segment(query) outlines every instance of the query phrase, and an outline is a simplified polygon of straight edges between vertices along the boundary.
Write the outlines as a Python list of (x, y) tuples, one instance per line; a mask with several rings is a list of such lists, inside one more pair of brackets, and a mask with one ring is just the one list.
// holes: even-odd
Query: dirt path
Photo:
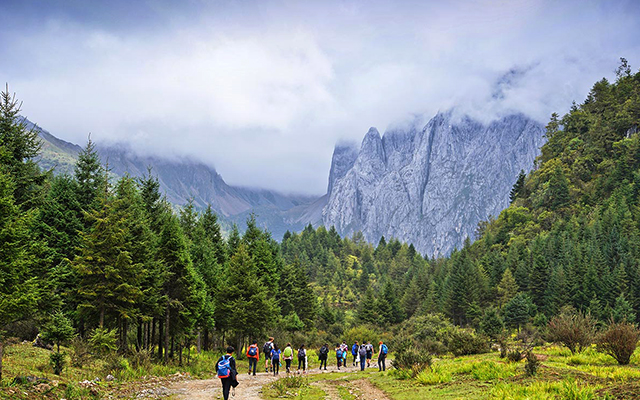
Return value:
[[(201, 380), (187, 380), (178, 382), (168, 387), (168, 393), (172, 398), (185, 400), (189, 399), (200, 400), (222, 399), (222, 394), (220, 380), (216, 378)], [(347, 387), (358, 400), (391, 400), (385, 394), (366, 379), (352, 381), (342, 381), (338, 380), (326, 381), (321, 381), (314, 383), (326, 393), (326, 400), (341, 400), (337, 386)], [(239, 385), (236, 389), (233, 399), (252, 400), (261, 400), (261, 391), (263, 386), (279, 378), (286, 377), (286, 373), (282, 373), (275, 378), (272, 374), (258, 373), (255, 377), (247, 374), (238, 374)], [(360, 369), (350, 367), (341, 369), (346, 373), (356, 372)], [(322, 372), (315, 369), (308, 372), (311, 374), (318, 374)], [(335, 368), (331, 368), (328, 372), (335, 372)]]
[[(177, 383), (169, 388), (171, 394), (177, 399), (192, 399), (196, 400), (200, 399), (207, 400), (222, 398), (222, 393), (220, 379), (216, 378), (211, 379), (184, 381)], [(261, 400), (260, 394), (262, 386), (286, 375), (275, 377), (272, 374), (260, 373), (254, 377), (247, 374), (238, 374), (239, 385), (235, 390), (235, 398), (245, 400)]]

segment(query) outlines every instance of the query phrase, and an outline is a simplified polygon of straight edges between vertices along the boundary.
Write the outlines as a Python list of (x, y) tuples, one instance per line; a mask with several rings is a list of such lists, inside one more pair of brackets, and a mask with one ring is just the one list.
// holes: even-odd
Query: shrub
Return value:
[(91, 335), (89, 339), (89, 343), (93, 350), (98, 354), (102, 356), (106, 355), (116, 350), (117, 347), (116, 342), (116, 334), (115, 330), (109, 330), (105, 328), (96, 328)]
[(90, 348), (89, 344), (86, 341), (79, 337), (76, 337), (70, 342), (71, 350), (70, 356), (71, 360), (71, 365), (74, 367), (81, 368), (88, 363), (91, 357)]
[(519, 362), (523, 357), (522, 353), (517, 349), (512, 349), (514, 350), (509, 350), (507, 353), (507, 359), (511, 362)]
[(150, 370), (152, 363), (152, 353), (148, 350), (143, 349), (137, 350), (134, 349), (129, 357), (131, 365), (135, 368), (141, 368), (145, 370)]
[(70, 320), (61, 312), (57, 312), (52, 316), (50, 320), (43, 329), (42, 336), (45, 341), (54, 342), (57, 346), (57, 352), (60, 352), (60, 345), (71, 339), (75, 336), (75, 332)]
[[(301, 376), (291, 376), (279, 379), (271, 384), (269, 387), (274, 393), (276, 397), (288, 397), (292, 395), (291, 391), (296, 389), (300, 389), (309, 386), (308, 378)], [(295, 393), (294, 396), (298, 396), (298, 393)]]
[(59, 375), (61, 375), (66, 363), (65, 356), (66, 356), (64, 352), (54, 352), (50, 354), (50, 364), (53, 368), (54, 374)]
[(593, 343), (596, 332), (596, 321), (588, 314), (584, 314), (573, 311), (566, 311), (551, 319), (548, 326), (549, 338), (551, 341), (559, 343), (565, 346), (574, 354), (582, 351)]
[(528, 376), (535, 376), (540, 365), (540, 362), (533, 352), (530, 350), (526, 353), (526, 357), (525, 372)]
[(504, 329), (504, 323), (502, 319), (495, 308), (491, 307), (486, 310), (480, 322), (480, 328), (483, 333), (490, 337), (494, 339), (498, 337), (502, 333)]
[(473, 330), (456, 328), (451, 334), (448, 345), (449, 350), (456, 356), (485, 353), (489, 351), (488, 342), (486, 338), (476, 334)]
[(431, 366), (432, 360), (431, 356), (426, 352), (418, 349), (412, 346), (408, 347), (402, 347), (395, 352), (395, 358), (392, 362), (393, 367), (397, 369), (410, 371), (412, 379), (413, 378)]
[(630, 359), (634, 352), (640, 339), (640, 332), (635, 325), (625, 322), (614, 323), (613, 320), (608, 328), (598, 337), (598, 349), (603, 352), (611, 356), (621, 365), (625, 365), (629, 364)]

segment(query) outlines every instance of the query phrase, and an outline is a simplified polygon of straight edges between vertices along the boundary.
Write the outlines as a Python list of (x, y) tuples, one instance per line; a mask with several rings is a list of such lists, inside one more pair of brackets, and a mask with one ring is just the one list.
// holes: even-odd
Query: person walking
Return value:
[(367, 352), (366, 354), (367, 364), (367, 368), (369, 368), (374, 350), (374, 348), (372, 344), (368, 341), (367, 340), (366, 348)]
[(226, 350), (227, 354), (220, 357), (215, 366), (217, 378), (220, 378), (222, 386), (224, 400), (228, 400), (231, 387), (237, 386), (237, 376), (236, 363), (233, 354), (235, 350), (231, 345)]
[(289, 374), (290, 372), (291, 365), (293, 358), (294, 352), (290, 343), (287, 343), (287, 344), (282, 354), (285, 361), (286, 367), (286, 373)]
[(349, 352), (349, 347), (345, 341), (344, 340), (340, 346), (342, 351), (342, 364), (346, 369), (346, 364)]
[(386, 362), (385, 364), (387, 353), (388, 353), (388, 349), (387, 345), (382, 342), (384, 341), (380, 341), (379, 344), (379, 348), (378, 363), (379, 371), (385, 371), (386, 369)]
[(358, 341), (355, 341), (351, 348), (351, 353), (353, 357), (353, 362), (352, 366), (356, 367), (356, 361), (358, 353), (359, 348)]
[(301, 366), (304, 374), (305, 372), (306, 374), (306, 353), (305, 346), (303, 343), (298, 350), (297, 356), (298, 358), (298, 367), (297, 371), (300, 371)]
[(361, 371), (365, 371), (366, 357), (367, 353), (366, 346), (363, 341), (358, 350), (358, 352), (360, 364)]
[(269, 337), (268, 341), (263, 345), (263, 353), (265, 357), (265, 372), (267, 373), (271, 371), (271, 351), (272, 351), (274, 347), (274, 342), (273, 344), (274, 339), (273, 337)]
[(326, 371), (329, 350), (328, 345), (326, 342), (321, 348), (320, 348), (318, 357), (320, 362), (320, 369), (321, 371), (324, 363), (324, 368)]
[(274, 376), (279, 374), (280, 358), (281, 352), (278, 348), (278, 346), (274, 344), (274, 348), (271, 352), (271, 362)]
[(254, 340), (247, 350), (246, 355), (248, 359), (249, 363), (249, 374), (251, 374), (253, 369), (253, 376), (257, 376), (256, 375), (257, 364), (259, 360), (259, 350), (257, 345), (257, 341)]
[(343, 354), (342, 347), (338, 344), (336, 342), (336, 348), (335, 348), (337, 363), (337, 368), (339, 372), (341, 366)]

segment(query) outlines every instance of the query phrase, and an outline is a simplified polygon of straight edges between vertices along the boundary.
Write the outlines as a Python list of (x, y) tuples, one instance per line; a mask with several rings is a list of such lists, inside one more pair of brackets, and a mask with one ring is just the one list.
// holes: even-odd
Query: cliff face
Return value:
[[(383, 138), (374, 127), (366, 135), (350, 170), (343, 171), (344, 163), (335, 167), (342, 174), (330, 174), (328, 200), (323, 212), (324, 226), (333, 226), (345, 236), (361, 229), (367, 240), (376, 243), (382, 235), (413, 243), (420, 252), (429, 255), (446, 254), (456, 247), (460, 247), (466, 237), (472, 237), (478, 222), (492, 215), (496, 215), (508, 205), (509, 192), (521, 169), (530, 170), (544, 140), (544, 127), (520, 114), (511, 115), (486, 125), (468, 118), (454, 119), (451, 113), (439, 113), (422, 128), (418, 126), (387, 131)], [(345, 152), (337, 147), (333, 163), (343, 158), (335, 156)]]

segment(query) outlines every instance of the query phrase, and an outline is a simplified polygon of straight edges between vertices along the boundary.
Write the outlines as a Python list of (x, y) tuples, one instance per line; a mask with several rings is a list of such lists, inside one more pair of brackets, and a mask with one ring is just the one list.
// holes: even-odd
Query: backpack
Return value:
[(336, 351), (336, 357), (338, 358), (342, 358), (342, 351), (343, 350), (339, 349), (337, 350)]
[(272, 350), (272, 360), (279, 360), (280, 358), (280, 354), (279, 352), (274, 350), (273, 352)]
[(306, 350), (304, 349), (299, 349), (298, 354), (298, 358), (302, 358), (306, 357)]
[(293, 349), (290, 347), (286, 347), (283, 353), (284, 357), (292, 357), (293, 355)]
[(386, 355), (388, 352), (388, 346), (387, 348), (386, 344), (382, 344), (382, 347), (381, 348), (382, 354)]
[(217, 377), (221, 379), (229, 377), (231, 374), (230, 360), (232, 357), (223, 356), (221, 360), (218, 362), (218, 366)]
[(263, 347), (263, 354), (268, 355), (269, 355), (272, 349), (272, 344), (270, 342), (266, 342)]
[(251, 345), (248, 351), (249, 356), (254, 357), (257, 355), (258, 350), (257, 346), (255, 346)]
[(329, 349), (325, 346), (323, 346), (320, 350), (320, 355), (327, 355), (329, 351)]
[(361, 346), (359, 349), (359, 353), (360, 357), (366, 357), (367, 353), (366, 347), (365, 346)]

